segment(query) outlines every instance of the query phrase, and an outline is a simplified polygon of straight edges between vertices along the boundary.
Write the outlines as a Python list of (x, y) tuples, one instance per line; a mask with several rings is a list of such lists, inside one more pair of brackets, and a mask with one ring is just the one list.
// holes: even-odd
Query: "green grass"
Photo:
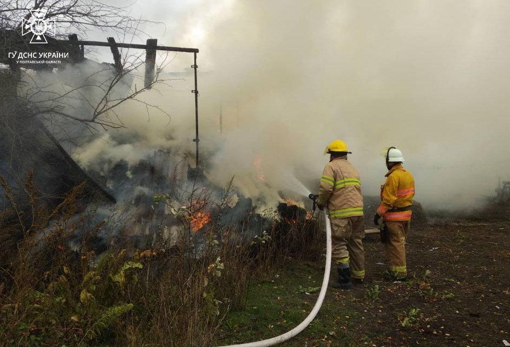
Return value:
[[(286, 333), (301, 323), (308, 315), (316, 303), (319, 293), (317, 289), (322, 284), (323, 272), (318, 264), (303, 263), (299, 264), (292, 264), (283, 270), (252, 282), (250, 286), (245, 309), (229, 313), (224, 322), (219, 337), (219, 344), (224, 345), (245, 343), (267, 339)], [(349, 345), (349, 339), (344, 328), (348, 323), (348, 317), (353, 317), (357, 315), (356, 311), (339, 312), (337, 308), (327, 297), (337, 295), (338, 291), (328, 288), (325, 301), (317, 316), (305, 330), (292, 339), (280, 345), (285, 346), (336, 346)], [(307, 290), (314, 293), (307, 294)]]

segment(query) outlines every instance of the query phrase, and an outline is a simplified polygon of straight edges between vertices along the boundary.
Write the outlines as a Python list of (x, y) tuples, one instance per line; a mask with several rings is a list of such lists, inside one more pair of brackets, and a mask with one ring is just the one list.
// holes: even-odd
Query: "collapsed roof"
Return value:
[[(28, 172), (32, 171), (36, 188), (40, 190), (50, 203), (55, 204), (68, 192), (74, 187), (86, 181), (84, 194), (87, 199), (100, 202), (115, 202), (115, 198), (107, 190), (86, 174), (83, 170), (69, 155), (45, 127), (43, 123), (35, 116), (30, 116), (31, 111), (27, 106), (23, 106), (16, 102), (3, 106), (0, 121), (0, 175), (4, 177), (20, 202), (28, 198), (23, 191), (23, 186), (28, 177)], [(8, 203), (3, 193), (0, 197), (0, 208), (4, 209)]]

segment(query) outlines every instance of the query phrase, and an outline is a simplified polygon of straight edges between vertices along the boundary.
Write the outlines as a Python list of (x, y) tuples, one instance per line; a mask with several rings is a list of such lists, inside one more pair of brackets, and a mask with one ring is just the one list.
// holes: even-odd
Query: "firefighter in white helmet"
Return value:
[(373, 222), (381, 227), (381, 240), (384, 245), (386, 256), (389, 262), (389, 269), (384, 274), (385, 277), (392, 280), (407, 280), (407, 275), (406, 254), (405, 247), (406, 239), (409, 231), (412, 212), (411, 209), (415, 192), (415, 185), (413, 175), (403, 167), (404, 158), (401, 151), (394, 147), (389, 147), (386, 153), (386, 164), (388, 171), (386, 175), (386, 182), (381, 187), (381, 202), (377, 209)]
[(346, 144), (339, 139), (329, 144), (323, 154), (330, 154), (330, 161), (325, 167), (320, 182), (317, 206), (321, 209), (327, 206), (332, 228), (332, 257), (338, 271), (338, 283), (333, 284), (334, 288), (350, 289), (354, 283), (362, 285), (365, 275), (365, 259), (362, 241), (364, 235), (363, 200), (361, 190), (360, 174), (347, 159), (347, 154), (350, 153)]

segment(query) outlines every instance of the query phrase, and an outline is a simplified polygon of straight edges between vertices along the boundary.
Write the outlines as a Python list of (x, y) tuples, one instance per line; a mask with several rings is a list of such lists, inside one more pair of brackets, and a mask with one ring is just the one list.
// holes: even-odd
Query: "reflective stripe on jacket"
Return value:
[(352, 164), (344, 158), (335, 158), (325, 166), (320, 182), (319, 191), (319, 196), (317, 200), (317, 204), (328, 207), (330, 218), (344, 218), (354, 216), (363, 216), (363, 200), (361, 192), (361, 183), (359, 174)]
[(411, 207), (415, 193), (415, 185), (413, 176), (409, 171), (405, 170), (402, 164), (396, 164), (386, 175), (386, 180), (385, 184), (381, 186), (381, 202), (377, 210), (377, 214), (383, 216), (386, 221), (406, 221), (411, 220), (412, 210), (411, 212)]

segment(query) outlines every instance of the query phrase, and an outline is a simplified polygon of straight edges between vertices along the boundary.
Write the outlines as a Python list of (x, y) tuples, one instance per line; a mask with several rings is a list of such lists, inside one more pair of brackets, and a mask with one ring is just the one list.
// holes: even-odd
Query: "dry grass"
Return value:
[[(233, 309), (243, 309), (251, 276), (268, 275), (290, 259), (319, 257), (321, 253), (323, 241), (315, 229), (315, 220), (273, 221), (266, 232), (247, 242), (239, 235), (243, 225), (223, 225), (214, 217), (202, 232), (193, 234), (190, 213), (198, 212), (184, 209), (182, 214), (176, 214), (186, 231), (172, 247), (137, 249), (121, 236), (99, 253), (97, 244), (101, 234), (108, 230), (108, 223), (85, 214), (80, 206), (81, 185), (69, 192), (57, 206), (50, 208), (29, 175), (25, 186), (24, 199), (18, 199), (4, 180), (0, 179), (4, 195), (11, 205), (0, 213), (0, 262), (1, 281), (0, 286), (0, 344), (4, 346), (46, 346), (55, 344), (73, 346), (210, 346), (227, 312)], [(199, 199), (204, 202), (204, 209), (214, 203), (206, 190), (194, 190), (186, 197), (190, 202)], [(215, 206), (220, 217), (229, 193), (226, 188), (224, 197)]]

